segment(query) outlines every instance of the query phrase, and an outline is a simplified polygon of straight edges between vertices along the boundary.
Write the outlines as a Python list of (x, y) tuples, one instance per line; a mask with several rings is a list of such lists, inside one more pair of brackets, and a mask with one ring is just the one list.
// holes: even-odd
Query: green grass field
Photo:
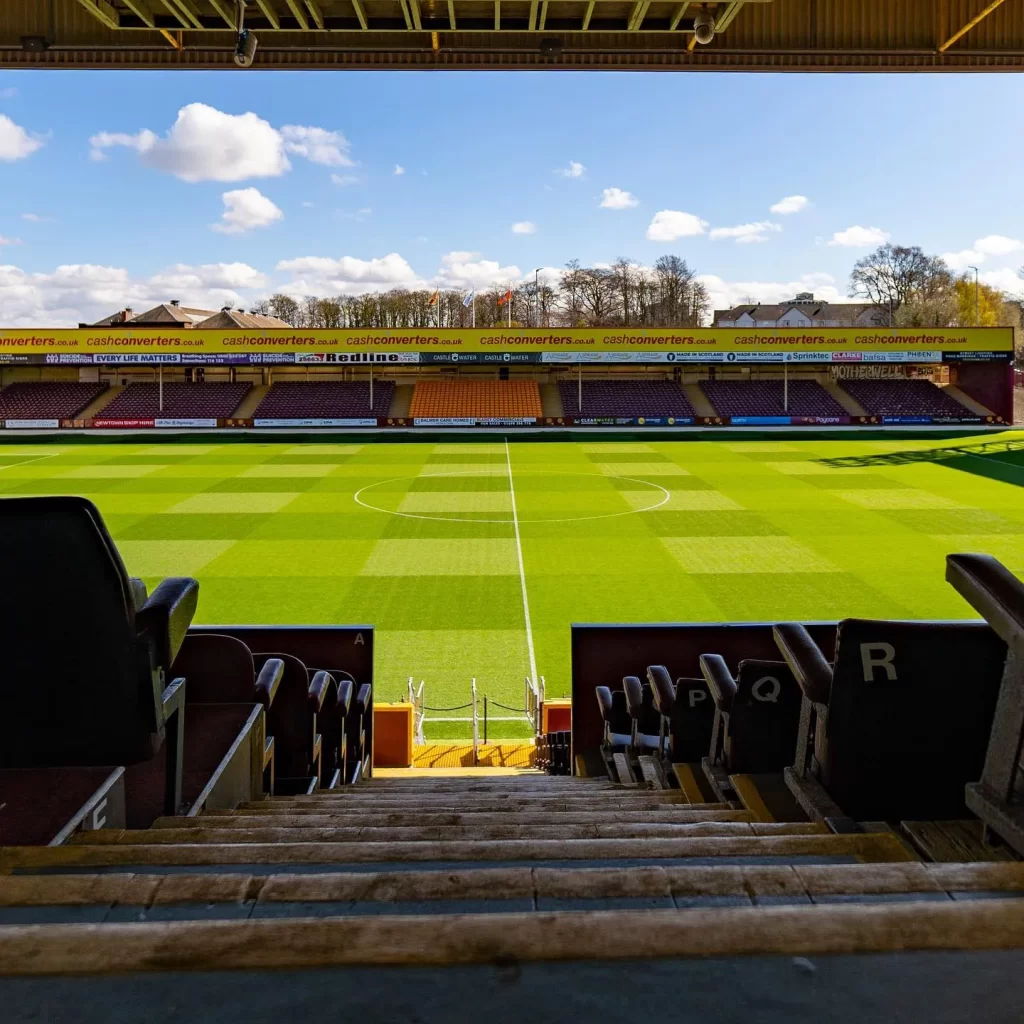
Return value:
[[(368, 623), (377, 627), (377, 697), (404, 694), (406, 677), (425, 680), (428, 704), (445, 705), (467, 701), (471, 676), (489, 697), (520, 707), (532, 656), (552, 695), (569, 691), (569, 623), (804, 619), (843, 617), (972, 617), (972, 612), (943, 580), (943, 556), (955, 550), (989, 551), (1021, 575), (1024, 567), (1024, 432), (957, 440), (863, 440), (583, 443), (397, 443), (11, 444), (0, 447), (0, 495), (82, 493), (100, 506), (131, 573), (152, 582), (168, 574), (194, 575), (202, 582), (198, 621), (208, 623)], [(433, 736), (459, 735), (461, 726), (437, 724)]]

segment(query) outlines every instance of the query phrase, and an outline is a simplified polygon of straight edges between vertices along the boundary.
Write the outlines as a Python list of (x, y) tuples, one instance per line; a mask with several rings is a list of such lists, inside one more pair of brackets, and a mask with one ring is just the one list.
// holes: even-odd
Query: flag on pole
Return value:
[(463, 306), (468, 308), (473, 301), (475, 293), (475, 289), (471, 289), (465, 296), (462, 302)]
[(431, 296), (429, 300), (428, 305), (433, 306), (437, 304), (439, 299), (439, 290), (435, 290), (435, 291)]
[(510, 287), (503, 296), (498, 299), (498, 306), (502, 306), (511, 301), (512, 295), (512, 291)]

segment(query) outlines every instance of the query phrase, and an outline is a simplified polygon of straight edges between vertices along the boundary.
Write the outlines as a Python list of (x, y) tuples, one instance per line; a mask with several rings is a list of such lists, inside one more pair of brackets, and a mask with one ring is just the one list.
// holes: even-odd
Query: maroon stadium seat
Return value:
[(107, 382), (42, 381), (15, 383), (0, 391), (0, 420), (11, 419), (69, 419), (74, 417), (99, 397), (108, 387)]
[(1006, 644), (987, 624), (880, 621), (849, 619), (838, 624), (834, 669), (801, 624), (782, 624), (774, 627), (776, 642), (803, 692), (803, 708), (795, 767), (787, 773), (787, 782), (805, 808), (821, 817), (844, 815), (859, 820), (946, 819), (964, 816), (964, 785), (980, 778), (1006, 656)]
[(249, 382), (226, 383), (191, 383), (174, 381), (163, 384), (163, 406), (160, 405), (160, 386), (156, 383), (131, 383), (102, 410), (102, 417), (112, 419), (186, 418), (193, 419), (214, 419), (230, 417), (252, 387)]
[(180, 678), (167, 683), (166, 676), (195, 612), (199, 583), (186, 577), (164, 580), (140, 608), (136, 603), (145, 591), (130, 579), (95, 506), (82, 497), (8, 498), (0, 502), (0, 633), (5, 667), (0, 675), (0, 769), (88, 766), (132, 766), (157, 761), (160, 808), (174, 814), (181, 804), (185, 685)]
[(849, 413), (816, 381), (798, 380), (789, 381), (788, 391), (782, 380), (737, 381), (709, 380), (700, 383), (700, 387), (718, 415), (730, 417), (740, 416), (777, 417), (795, 416), (800, 417), (848, 417)]
[(657, 665), (648, 667), (647, 675), (653, 694), (654, 704), (661, 716), (662, 752), (672, 764), (697, 762), (709, 755), (716, 708), (705, 679), (680, 678), (673, 682), (667, 668)]
[(369, 382), (310, 382), (279, 382), (272, 385), (253, 415), (260, 419), (327, 419), (382, 418), (388, 415), (395, 388), (394, 382), (382, 381), (374, 385), (371, 405)]
[(694, 411), (679, 385), (670, 381), (585, 381), (582, 385), (582, 406), (580, 402), (580, 389), (578, 381), (562, 380), (558, 382), (564, 415), (572, 417), (627, 418), (688, 418), (694, 416)]
[(959, 417), (975, 415), (941, 388), (929, 381), (921, 379), (866, 379), (843, 381), (843, 387), (870, 415), (895, 416), (916, 416)]
[(722, 771), (725, 775), (781, 772), (794, 763), (801, 706), (801, 691), (793, 674), (784, 662), (749, 659), (740, 661), (735, 679), (722, 656), (710, 654), (700, 656), (700, 666), (713, 698), (716, 710), (709, 762), (712, 769)]

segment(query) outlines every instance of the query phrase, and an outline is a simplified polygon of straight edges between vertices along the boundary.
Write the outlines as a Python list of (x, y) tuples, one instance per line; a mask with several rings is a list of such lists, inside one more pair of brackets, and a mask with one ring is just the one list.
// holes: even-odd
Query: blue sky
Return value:
[[(1024, 164), (1024, 81), (1015, 76), (476, 73), (290, 73), (249, 70), (218, 73), (0, 72), (0, 309), (3, 324), (65, 323), (172, 297), (207, 304), (242, 304), (276, 289), (323, 294), (423, 283), (483, 287), (577, 259), (592, 264), (626, 256), (646, 265), (667, 251), (684, 256), (705, 278), (716, 302), (780, 299), (803, 287), (831, 299), (844, 296), (850, 265), (884, 237), (982, 267), (983, 279), (1016, 290), (1015, 268), (1024, 263), (1024, 208), (1019, 168)], [(796, 195), (799, 212), (771, 212), (771, 206)]]

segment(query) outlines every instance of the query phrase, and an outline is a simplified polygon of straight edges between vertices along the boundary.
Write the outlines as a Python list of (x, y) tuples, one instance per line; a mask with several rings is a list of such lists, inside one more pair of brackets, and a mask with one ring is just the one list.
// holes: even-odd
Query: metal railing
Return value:
[[(524, 688), (524, 706), (520, 708), (510, 706), (479, 692), (475, 676), (470, 680), (470, 702), (446, 707), (434, 707), (426, 704), (424, 698), (425, 682), (421, 679), (417, 685), (413, 677), (407, 678), (407, 698), (413, 709), (413, 723), (414, 743), (421, 746), (426, 744), (425, 724), (439, 722), (463, 722), (471, 724), (474, 762), (478, 761), (479, 745), (488, 743), (490, 722), (527, 722), (536, 736), (540, 735), (542, 726), (542, 708), (545, 692), (545, 680), (542, 675), (538, 683), (526, 676)], [(505, 715), (491, 714), (492, 706), (512, 713)], [(462, 715), (456, 713), (467, 710), (471, 713)]]

